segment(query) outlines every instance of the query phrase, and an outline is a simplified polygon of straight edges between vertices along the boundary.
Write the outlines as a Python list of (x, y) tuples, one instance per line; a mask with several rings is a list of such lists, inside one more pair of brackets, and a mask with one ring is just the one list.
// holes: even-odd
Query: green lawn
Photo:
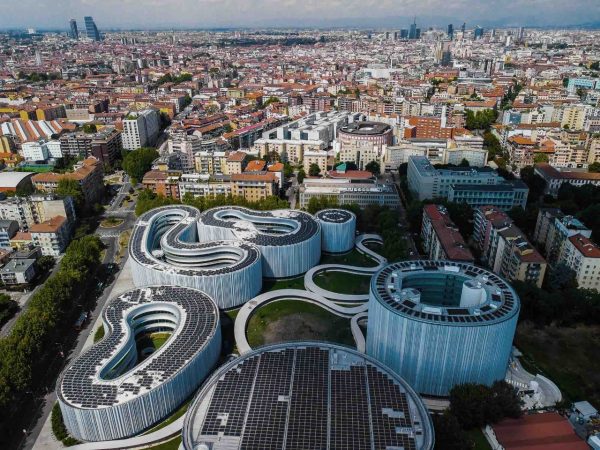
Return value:
[(105, 333), (104, 327), (102, 324), (96, 331), (94, 335), (94, 343), (98, 342), (99, 341), (104, 337)]
[(482, 431), (480, 428), (475, 428), (467, 432), (469, 437), (475, 444), (474, 450), (492, 450), (492, 448), (489, 444)]
[(177, 436), (171, 440), (166, 442), (165, 443), (150, 447), (148, 447), (148, 450), (178, 450), (179, 446), (180, 445), (182, 440), (181, 436)]
[(363, 267), (373, 267), (377, 266), (377, 262), (371, 258), (361, 253), (355, 248), (350, 252), (342, 255), (337, 255), (323, 254), (320, 261), (320, 264), (340, 264), (356, 266)]
[(156, 332), (158, 333), (144, 334), (136, 336), (136, 344), (138, 352), (139, 363), (149, 355), (142, 356), (141, 351), (147, 348), (153, 348), (153, 351), (155, 351), (162, 347), (171, 335), (171, 333), (161, 332)]
[(304, 275), (295, 278), (275, 280), (276, 279), (263, 279), (263, 286), (262, 293), (276, 290), (285, 289), (297, 289), (304, 290)]
[(322, 272), (315, 276), (314, 281), (319, 287), (333, 292), (345, 294), (365, 294), (369, 292), (369, 285), (371, 278), (370, 274), (366, 276), (335, 271), (330, 271), (326, 272)]
[(536, 328), (528, 324), (520, 324), (515, 339), (515, 345), (524, 355), (521, 359), (525, 369), (533, 373), (540, 373), (548, 377), (558, 385), (565, 397), (572, 401), (587, 400), (596, 405), (600, 405), (600, 326), (559, 327), (549, 326), (542, 328)]
[(266, 344), (298, 340), (320, 340), (349, 345), (354, 343), (350, 328), (350, 321), (332, 314), (316, 305), (294, 300), (283, 300), (268, 304), (258, 309), (249, 320), (247, 331), (248, 343), (253, 347)]

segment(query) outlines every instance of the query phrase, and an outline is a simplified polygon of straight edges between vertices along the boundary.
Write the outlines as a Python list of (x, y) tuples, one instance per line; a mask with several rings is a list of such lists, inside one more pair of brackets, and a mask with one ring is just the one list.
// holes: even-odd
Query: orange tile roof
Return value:
[(238, 152), (233, 152), (228, 155), (227, 162), (241, 162), (245, 159), (247, 155), (245, 152), (237, 151)]
[(266, 163), (266, 161), (260, 159), (258, 160), (253, 160), (248, 163), (245, 169), (245, 172), (252, 172), (263, 171), (265, 167)]
[(235, 174), (231, 176), (232, 181), (256, 181), (273, 182), (277, 181), (277, 176), (273, 173), (242, 173), (240, 174)]
[(571, 242), (583, 256), (591, 258), (600, 258), (600, 248), (592, 241), (588, 238), (580, 234), (575, 234), (577, 235), (570, 236), (569, 239)]
[(39, 224), (33, 224), (30, 228), (30, 233), (56, 233), (67, 220), (64, 216), (56, 216), (48, 220)]

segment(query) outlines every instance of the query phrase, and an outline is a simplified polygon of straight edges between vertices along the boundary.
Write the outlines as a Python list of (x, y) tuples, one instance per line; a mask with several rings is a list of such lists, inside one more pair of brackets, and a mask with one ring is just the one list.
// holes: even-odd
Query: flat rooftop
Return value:
[(263, 347), (223, 366), (204, 384), (189, 410), (183, 427), (183, 445), (186, 450), (192, 450), (206, 447), (215, 450), (259, 449), (264, 450), (350, 449), (359, 450), (381, 449), (428, 450), (433, 447), (433, 430), (428, 413), (419, 397), (406, 382), (373, 359), (350, 348), (319, 342), (301, 342)]

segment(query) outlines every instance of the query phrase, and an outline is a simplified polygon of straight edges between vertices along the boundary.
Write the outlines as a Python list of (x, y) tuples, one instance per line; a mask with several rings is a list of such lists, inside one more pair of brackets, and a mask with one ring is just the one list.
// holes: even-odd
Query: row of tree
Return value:
[(191, 193), (186, 193), (181, 201), (156, 194), (149, 190), (144, 190), (139, 194), (135, 212), (138, 216), (154, 208), (175, 204), (183, 204), (195, 207), (202, 211), (215, 207), (231, 205), (236, 206), (241, 206), (257, 210), (269, 210), (289, 208), (289, 204), (287, 201), (275, 196), (270, 196), (264, 199), (253, 202), (247, 200), (243, 197), (230, 195), (219, 195), (212, 197), (194, 197)]
[(10, 438), (11, 433), (15, 431), (10, 419), (18, 410), (25, 398), (39, 387), (48, 369), (58, 352), (55, 342), (62, 342), (65, 336), (65, 329), (70, 327), (74, 317), (78, 312), (78, 304), (84, 297), (88, 287), (94, 283), (94, 275), (101, 262), (102, 243), (96, 236), (90, 235), (72, 242), (66, 250), (59, 269), (31, 298), (27, 308), (16, 321), (8, 336), (0, 340), (0, 442)]
[(466, 115), (466, 128), (470, 130), (488, 130), (490, 127), (496, 120), (498, 116), (498, 112), (494, 109), (485, 109), (485, 110), (474, 112), (471, 110), (467, 110)]

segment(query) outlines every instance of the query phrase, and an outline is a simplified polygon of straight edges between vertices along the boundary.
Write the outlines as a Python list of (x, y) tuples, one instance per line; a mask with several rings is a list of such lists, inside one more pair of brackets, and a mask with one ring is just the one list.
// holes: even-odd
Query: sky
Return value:
[(406, 28), (415, 14), (418, 24), (424, 27), (449, 23), (488, 26), (554, 26), (596, 23), (600, 24), (600, 0), (246, 0), (0, 0), (0, 29), (24, 28), (67, 29), (69, 18), (75, 18), (82, 28), (84, 15), (92, 15), (100, 29), (127, 28), (149, 29), (164, 28), (261, 27), (319, 26), (385, 27)]

